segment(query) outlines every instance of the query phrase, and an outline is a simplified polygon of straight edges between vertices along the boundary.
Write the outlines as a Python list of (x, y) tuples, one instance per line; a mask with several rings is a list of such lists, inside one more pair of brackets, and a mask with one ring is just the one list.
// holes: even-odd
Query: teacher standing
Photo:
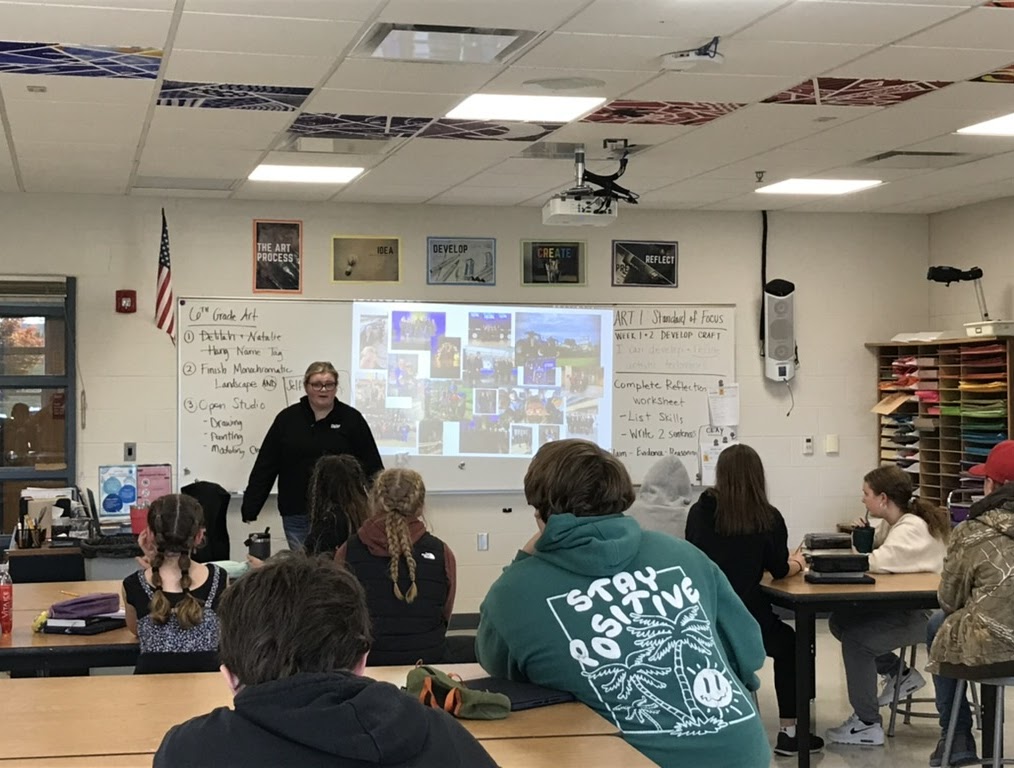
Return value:
[(309, 530), (306, 493), (312, 469), (320, 456), (346, 454), (357, 458), (368, 480), (384, 468), (372, 431), (361, 413), (335, 396), (339, 374), (330, 362), (312, 362), (304, 374), (305, 396), (279, 413), (265, 436), (249, 478), (242, 505), (242, 518), (246, 523), (256, 520), (277, 477), (278, 483), (277, 504), (290, 550), (302, 547)]

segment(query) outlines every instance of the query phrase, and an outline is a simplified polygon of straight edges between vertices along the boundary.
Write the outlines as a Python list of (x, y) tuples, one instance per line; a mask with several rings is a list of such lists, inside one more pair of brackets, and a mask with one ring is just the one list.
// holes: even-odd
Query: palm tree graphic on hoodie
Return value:
[[(627, 655), (622, 663), (609, 664), (581, 673), (594, 684), (599, 682), (603, 692), (615, 695), (622, 701), (630, 701), (636, 692), (640, 697), (626, 705), (612, 708), (615, 716), (643, 725), (652, 724), (656, 732), (667, 732), (679, 736), (703, 735), (717, 732), (731, 724), (722, 715), (726, 708), (739, 715), (747, 714), (748, 708), (741, 709), (734, 705), (735, 693), (727, 677), (719, 667), (724, 667), (720, 659), (714, 660), (715, 643), (711, 629), (700, 606), (696, 604), (685, 608), (672, 618), (656, 615), (633, 614), (626, 629), (638, 650)], [(683, 707), (657, 695), (667, 689), (665, 678), (676, 677)], [(685, 653), (692, 650), (705, 663), (691, 683)], [(676, 721), (672, 728), (664, 728), (654, 716), (664, 711)], [(701, 709), (702, 703), (712, 712)]]

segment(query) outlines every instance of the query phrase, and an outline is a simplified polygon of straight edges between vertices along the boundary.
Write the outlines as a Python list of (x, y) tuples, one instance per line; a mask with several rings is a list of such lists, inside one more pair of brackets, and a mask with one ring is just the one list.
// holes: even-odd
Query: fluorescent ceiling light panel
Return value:
[(605, 98), (595, 97), (534, 96), (522, 95), (474, 94), (468, 97), (445, 116), (451, 119), (496, 120), (541, 122), (550, 123), (567, 123), (605, 103)]
[(999, 136), (1009, 136), (1014, 137), (1014, 113), (1003, 116), (956, 130), (956, 133), (961, 134), (976, 135)]
[(365, 170), (361, 167), (306, 166), (298, 165), (275, 165), (261, 164), (247, 177), (252, 181), (289, 182), (302, 183), (329, 184), (344, 184), (354, 179)]
[(787, 180), (756, 189), (755, 192), (765, 194), (812, 195), (838, 195), (851, 193), (874, 187), (884, 183), (878, 180), (838, 179), (789, 179)]

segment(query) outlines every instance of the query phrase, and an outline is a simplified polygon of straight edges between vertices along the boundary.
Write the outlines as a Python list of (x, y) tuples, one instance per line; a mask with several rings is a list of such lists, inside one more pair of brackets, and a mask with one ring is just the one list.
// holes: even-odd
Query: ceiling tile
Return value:
[[(885, 44), (920, 31), (962, 12), (961, 7), (919, 5), (914, 6), (867, 3), (858, 8), (851, 4), (832, 1), (815, 0), (794, 3), (771, 14), (737, 35), (745, 39), (808, 42), (871, 44)], [(910, 43), (916, 45), (934, 45), (930, 43)]]
[(16, 4), (28, 6), (40, 6), (53, 5), (79, 7), (125, 9), (166, 11), (171, 12), (176, 4), (176, 0), (60, 0), (56, 3), (52, 0), (3, 0), (3, 4)]
[(554, 28), (585, 4), (587, 0), (509, 0), (466, 0), (389, 0), (379, 18), (384, 21), (418, 24), (471, 25), (489, 28), (512, 28), (535, 31)]
[(131, 172), (134, 150), (131, 146), (63, 143), (56, 144), (28, 143), (24, 150), (17, 148), (18, 160), (26, 190), (30, 192), (55, 191), (113, 193), (120, 194), (124, 192)]
[(480, 186), (460, 185), (428, 200), (430, 204), (451, 205), (516, 205), (536, 196), (542, 195), (550, 187), (514, 187), (502, 186), (486, 187)]
[(357, 167), (370, 168), (384, 160), (384, 155), (370, 155), (334, 152), (323, 153), (315, 152), (281, 151), (271, 151), (263, 160), (264, 164), (304, 165), (338, 167)]
[[(556, 96), (581, 96), (604, 97), (608, 99), (616, 98), (657, 75), (656, 71), (616, 71), (612, 70), (547, 68), (520, 66), (515, 65), (509, 68), (482, 88), (483, 93), (549, 95)], [(601, 81), (601, 85), (593, 85), (586, 87), (550, 89), (537, 85), (525, 85), (526, 81), (541, 80), (566, 80), (575, 78)]]
[(72, 102), (52, 102), (23, 100), (19, 99), (6, 102), (16, 151), (20, 141), (35, 141), (61, 143), (78, 143), (136, 145), (139, 139), (146, 112), (131, 105), (117, 104), (95, 105)]
[(179, 26), (174, 45), (182, 49), (223, 52), (337, 57), (359, 32), (361, 24), (357, 22), (330, 21), (185, 12)]
[(293, 113), (263, 112), (228, 110), (205, 110), (156, 107), (147, 138), (147, 147), (217, 147), (233, 149), (267, 149), (293, 119)]
[(461, 94), (402, 93), (380, 91), (319, 89), (303, 107), (308, 113), (320, 113), (370, 115), (390, 115), (434, 117), (444, 116), (463, 99)]
[(233, 194), (231, 190), (182, 189), (166, 189), (149, 187), (135, 188), (129, 191), (129, 196), (141, 197), (188, 198), (223, 199), (228, 198)]
[(745, 105), (736, 103), (686, 102), (617, 100), (610, 103), (583, 118), (581, 122), (595, 122), (622, 125), (634, 124), (700, 126), (721, 118)]
[[(155, 81), (151, 80), (86, 77), (69, 77), (53, 75), (29, 75), (9, 73), (0, 73), (0, 86), (7, 101), (20, 100), (37, 103), (41, 102), (88, 103), (96, 106), (118, 104), (144, 110), (150, 103), (155, 91)], [(45, 93), (30, 93), (27, 86), (41, 86), (47, 89)]]
[(129, 178), (129, 167), (114, 171), (107, 169), (101, 172), (92, 170), (80, 171), (64, 168), (58, 170), (38, 171), (30, 163), (22, 166), (22, 175), (26, 193), (69, 193), (92, 194), (123, 194), (127, 186)]
[[(905, 107), (916, 109), (927, 109), (964, 110), (973, 111), (977, 114), (991, 113), (1003, 114), (1014, 111), (1014, 86), (991, 83), (973, 82), (959, 82), (915, 100)], [(975, 121), (969, 121), (958, 126), (968, 125)]]
[(638, 35), (671, 36), (677, 33), (679, 37), (699, 38), (698, 46), (715, 36), (727, 36), (784, 4), (785, 0), (665, 0), (598, 0), (561, 27), (564, 32), (609, 33)]
[(867, 153), (858, 150), (832, 149), (796, 149), (790, 146), (763, 152), (703, 174), (700, 178), (713, 180), (726, 179), (756, 180), (756, 172), (761, 171), (765, 172), (765, 182), (784, 178), (808, 176), (839, 165), (853, 162), (865, 158)]
[(41, 5), (1, 2), (0, 7), (0, 36), (3, 40), (126, 47), (134, 46), (162, 48), (165, 43), (172, 16), (169, 11), (139, 10), (58, 5)]
[[(338, 2), (331, 0), (186, 0), (186, 10), (190, 12), (229, 14), (248, 16), (282, 17), (308, 19), (363, 21), (370, 17), (379, 5), (378, 0), (342, 0)], [(121, 2), (129, 2), (132, 0), (121, 0)]]
[(885, 47), (827, 73), (831, 77), (879, 78), (921, 80), (945, 80), (950, 81), (967, 80), (1005, 65), (1012, 56), (1010, 51), (956, 49), (946, 48), (923, 48), (903, 45)]
[(659, 72), (660, 68), (659, 57), (666, 53), (696, 46), (700, 42), (695, 38), (667, 38), (602, 34), (554, 33), (540, 43), (532, 50), (519, 59), (519, 63), (527, 67), (570, 68)]
[(263, 152), (252, 150), (227, 150), (219, 148), (179, 148), (159, 146), (149, 146), (144, 149), (138, 169), (139, 175), (175, 178), (198, 178), (237, 179), (246, 178), (256, 166)]
[(349, 58), (340, 65), (335, 73), (323, 86), (329, 89), (429, 93), (449, 93), (470, 94), (477, 91), (498, 72), (498, 67), (492, 66), (412, 63), (380, 61), (369, 59)]
[(631, 143), (654, 145), (668, 141), (693, 130), (693, 126), (623, 124), (578, 122), (565, 125), (552, 134), (547, 140), (555, 142), (581, 142), (594, 146), (601, 146), (602, 140), (618, 138), (627, 138)]
[(795, 84), (796, 77), (754, 76), (715, 74), (667, 73), (650, 82), (625, 94), (625, 99), (695, 102), (730, 102), (747, 103), (759, 101)]
[(328, 185), (293, 183), (252, 182), (248, 180), (243, 182), (233, 194), (233, 199), (262, 200), (283, 200), (322, 201), (330, 199), (341, 189), (342, 185)]
[(838, 44), (753, 40), (736, 37), (720, 43), (720, 52), (726, 57), (720, 68), (720, 74), (800, 76), (808, 77), (818, 75), (875, 49), (874, 45)]
[(823, 105), (853, 107), (888, 107), (914, 99), (940, 89), (951, 83), (940, 81), (909, 81), (897, 80), (820, 77), (806, 80), (793, 87), (766, 99), (766, 103), (778, 103), (788, 105)]
[(912, 36), (904, 41), (906, 45), (927, 47), (988, 49), (1014, 51), (1014, 10), (998, 8), (977, 8), (926, 31)]
[(166, 77), (172, 80), (212, 83), (241, 83), (277, 86), (313, 87), (320, 81), (333, 65), (335, 57), (322, 57), (244, 53), (235, 53), (189, 50), (174, 48), (168, 59)]
[(157, 48), (135, 47), (123, 47), (104, 45), (60, 44), (41, 42), (23, 42), (1, 41), (0, 46), (0, 71), (27, 76), (58, 76), (80, 78), (105, 78), (121, 80), (137, 79), (156, 80), (163, 62), (161, 50)]
[(651, 207), (669, 207), (678, 205), (692, 207), (721, 201), (751, 192), (755, 185), (750, 181), (692, 179), (694, 180), (674, 184), (646, 193), (641, 198), (641, 203)]

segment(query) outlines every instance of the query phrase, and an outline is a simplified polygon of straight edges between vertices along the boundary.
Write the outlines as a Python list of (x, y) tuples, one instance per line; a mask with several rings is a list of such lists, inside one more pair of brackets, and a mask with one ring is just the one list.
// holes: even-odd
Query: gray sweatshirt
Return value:
[(645, 476), (636, 499), (626, 514), (635, 519), (644, 530), (661, 532), (681, 539), (685, 538), (685, 529), (688, 510), (691, 504), (691, 486), (689, 474), (683, 463), (678, 457), (668, 456), (660, 459), (649, 469)]

